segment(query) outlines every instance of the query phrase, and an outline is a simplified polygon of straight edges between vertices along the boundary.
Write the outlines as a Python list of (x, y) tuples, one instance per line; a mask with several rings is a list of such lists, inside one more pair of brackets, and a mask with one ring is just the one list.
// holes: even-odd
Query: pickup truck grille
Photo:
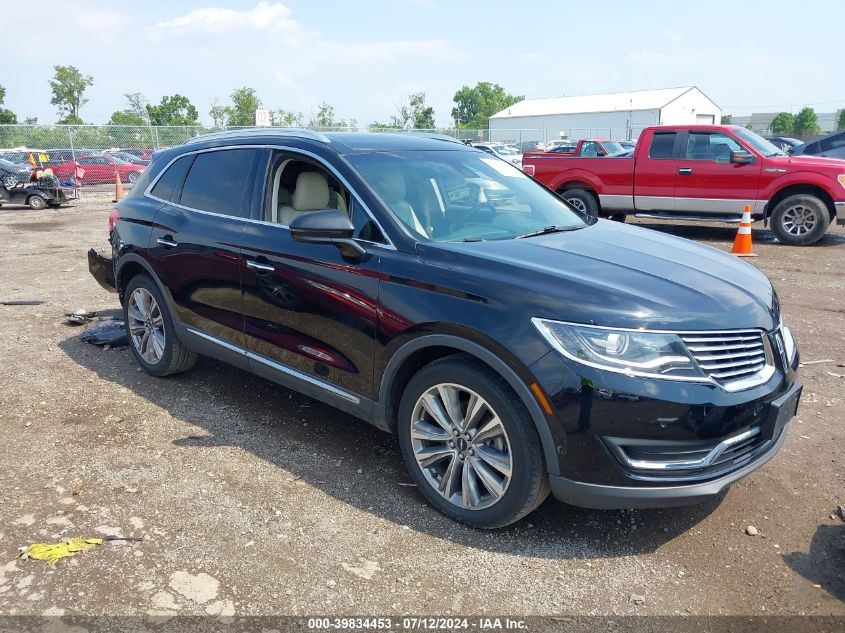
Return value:
[(679, 333), (680, 337), (703, 371), (712, 379), (723, 384), (750, 378), (771, 364), (771, 355), (763, 333), (757, 330), (744, 330), (746, 331)]

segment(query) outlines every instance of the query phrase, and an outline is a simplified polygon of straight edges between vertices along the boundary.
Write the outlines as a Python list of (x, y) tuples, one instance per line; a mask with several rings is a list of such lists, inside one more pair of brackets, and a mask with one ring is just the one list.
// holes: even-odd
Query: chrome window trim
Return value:
[[(718, 334), (736, 335), (743, 334), (760, 335), (765, 349), (769, 347), (768, 334), (779, 331), (779, 326), (768, 332), (762, 329), (712, 330), (667, 330), (600, 326), (584, 323), (578, 323), (545, 318), (533, 317), (531, 321), (537, 331), (551, 347), (573, 362), (596, 369), (630, 377), (693, 383), (716, 386), (730, 393), (740, 391), (764, 384), (770, 380), (776, 371), (775, 366), (767, 361), (766, 366), (752, 376), (733, 381), (721, 383), (709, 376), (700, 377), (659, 375), (637, 371), (612, 368), (579, 358), (569, 352), (555, 340), (545, 326), (543, 322), (549, 322), (578, 327), (585, 327), (610, 331), (638, 332), (676, 335), (680, 340), (683, 335)], [(687, 345), (681, 340), (682, 344)]]
[(331, 384), (316, 378), (283, 364), (277, 362), (237, 345), (228, 342), (196, 329), (188, 327), (187, 331), (192, 334), (225, 348), (249, 359), (254, 360), (300, 380), (321, 388), (335, 395), (355, 404), (360, 404), (360, 399), (353, 394)]
[(297, 153), (308, 157), (316, 162), (328, 171), (342, 183), (380, 230), (387, 243), (375, 242), (354, 238), (357, 241), (395, 251), (397, 250), (391, 239), (378, 220), (356, 192), (345, 177), (340, 174), (336, 168), (314, 153), (307, 150), (290, 146), (261, 144), (239, 144), (192, 150), (180, 153), (172, 158), (159, 172), (149, 184), (143, 193), (144, 197), (191, 212), (243, 221), (248, 223), (278, 227), (287, 229), (289, 225), (284, 225), (279, 223), (207, 211), (186, 206), (156, 197), (150, 192), (165, 172), (175, 161), (184, 156), (219, 151), (239, 149), (266, 149)]

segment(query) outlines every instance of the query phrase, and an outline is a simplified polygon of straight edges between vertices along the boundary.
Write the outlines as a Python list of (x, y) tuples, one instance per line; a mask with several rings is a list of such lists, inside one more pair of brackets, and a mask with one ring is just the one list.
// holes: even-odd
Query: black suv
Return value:
[(323, 134), (307, 131), (268, 129), (209, 135), (160, 153), (110, 218), (111, 259), (90, 251), (88, 265), (100, 284), (119, 293), (133, 353), (145, 371), (159, 377), (190, 369), (198, 353), (212, 356), (330, 404), (397, 435), (409, 473), (429, 502), (453, 519), (484, 528), (507, 525), (535, 509), (551, 491), (561, 501), (595, 508), (627, 508), (693, 503), (713, 497), (776, 455), (800, 397), (796, 343), (782, 322), (776, 294), (766, 277), (751, 265), (718, 250), (645, 229), (585, 216), (509, 163), (455, 141), (404, 134)]

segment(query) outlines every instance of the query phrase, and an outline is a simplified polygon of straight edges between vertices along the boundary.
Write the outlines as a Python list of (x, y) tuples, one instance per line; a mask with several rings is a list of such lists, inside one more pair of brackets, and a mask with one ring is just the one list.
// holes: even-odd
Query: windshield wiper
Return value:
[(529, 232), (515, 236), (513, 239), (521, 239), (536, 236), (559, 232), (563, 232), (575, 230), (581, 227), (568, 227), (552, 225), (539, 230)]

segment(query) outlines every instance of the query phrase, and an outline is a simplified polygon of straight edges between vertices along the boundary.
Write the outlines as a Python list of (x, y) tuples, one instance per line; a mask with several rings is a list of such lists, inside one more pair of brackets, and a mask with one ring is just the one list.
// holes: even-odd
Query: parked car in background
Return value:
[(840, 131), (829, 135), (800, 145), (793, 148), (791, 153), (796, 156), (806, 155), (811, 156), (818, 156), (832, 158), (845, 159), (845, 131)]
[(540, 141), (523, 141), (514, 145), (520, 153), (539, 151), (543, 151), (543, 143)]
[(803, 141), (791, 137), (779, 136), (765, 136), (764, 138), (774, 145), (783, 152), (789, 155), (795, 147), (803, 144)]
[[(213, 134), (161, 153), (108, 218), (109, 256), (89, 251), (89, 268), (96, 281), (119, 294), (131, 351), (140, 368), (157, 377), (189, 370), (199, 354), (211, 356), (329, 404), (397, 435), (401, 456), (419, 493), (446, 516), (483, 529), (507, 525), (535, 510), (550, 492), (564, 502), (595, 508), (657, 507), (710, 501), (773, 457), (783, 444), (802, 391), (796, 375), (800, 357), (771, 283), (757, 268), (719, 250), (640, 227), (615, 224), (582, 214), (514, 167), (458, 142), (400, 134), (328, 134), (270, 129)], [(498, 195), (472, 198), (479, 187)]]
[(549, 153), (530, 153), (525, 155), (523, 168), (578, 209), (591, 215), (605, 215), (623, 219), (625, 214), (673, 219), (739, 222), (745, 205), (750, 205), (754, 220), (767, 220), (779, 242), (792, 245), (809, 245), (821, 239), (832, 220), (845, 225), (845, 162), (800, 155), (787, 156), (776, 147), (750, 130), (736, 126), (658, 126), (642, 131), (632, 159), (619, 160), (578, 157)]
[(0, 158), (0, 181), (3, 185), (10, 187), (22, 182), (29, 181), (34, 169), (31, 164), (27, 163), (15, 162)]
[(119, 150), (104, 150), (104, 153), (108, 155), (113, 156), (131, 164), (141, 165), (145, 166), (149, 164), (151, 160), (141, 158), (133, 154)]
[(577, 148), (577, 144), (558, 144), (544, 151), (555, 153), (570, 154), (574, 154)]
[(618, 140), (617, 143), (626, 150), (634, 150), (636, 146), (636, 141), (632, 140)]
[(54, 167), (56, 174), (63, 178), (71, 177), (77, 173), (77, 166), (83, 170), (82, 176), (76, 180), (81, 184), (108, 183), (115, 183), (115, 173), (119, 174), (122, 181), (133, 183), (137, 182), (146, 167), (142, 165), (132, 164), (110, 155), (102, 154), (88, 154), (77, 157), (76, 161), (65, 161)]
[(556, 147), (563, 146), (576, 145), (576, 141), (568, 139), (557, 139), (555, 140), (547, 141), (544, 145), (540, 151), (550, 151)]
[(559, 146), (551, 151), (558, 153), (578, 157), (590, 157), (594, 158), (599, 157), (616, 156), (625, 152), (626, 150), (619, 142), (609, 139), (581, 139), (575, 145), (573, 151), (568, 151), (562, 148), (567, 148), (572, 146)]
[(518, 167), (522, 166), (522, 155), (514, 148), (504, 144), (498, 143), (474, 143), (473, 147), (498, 157)]
[(144, 160), (151, 160), (153, 152), (154, 151), (150, 149), (134, 148), (120, 148), (120, 151), (131, 154), (135, 156)]

